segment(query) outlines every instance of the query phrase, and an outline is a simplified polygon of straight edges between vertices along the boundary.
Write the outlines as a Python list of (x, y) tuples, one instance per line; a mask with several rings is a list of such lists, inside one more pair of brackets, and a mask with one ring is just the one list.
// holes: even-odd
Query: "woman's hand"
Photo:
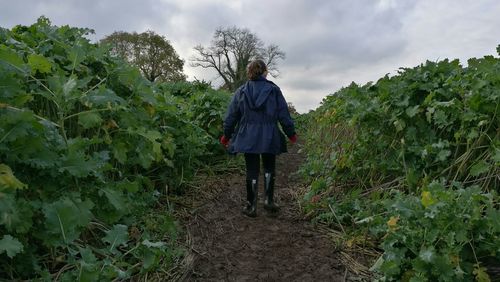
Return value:
[(224, 135), (220, 137), (220, 143), (226, 148), (228, 148), (230, 140), (231, 139), (229, 139), (225, 136)]
[(292, 144), (295, 144), (297, 141), (297, 134), (295, 134), (291, 136), (290, 135), (289, 139)]

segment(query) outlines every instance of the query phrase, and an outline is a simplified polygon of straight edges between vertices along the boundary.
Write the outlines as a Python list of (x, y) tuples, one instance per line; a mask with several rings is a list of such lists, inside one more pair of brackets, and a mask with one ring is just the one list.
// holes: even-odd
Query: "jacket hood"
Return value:
[(244, 94), (246, 101), (249, 106), (250, 110), (258, 110), (263, 106), (273, 90), (273, 84), (264, 78), (255, 80), (251, 80), (246, 83), (244, 87)]

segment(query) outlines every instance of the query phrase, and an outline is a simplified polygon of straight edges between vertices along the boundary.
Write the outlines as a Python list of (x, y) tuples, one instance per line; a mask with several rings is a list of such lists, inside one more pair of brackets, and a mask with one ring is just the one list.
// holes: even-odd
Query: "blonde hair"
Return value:
[(267, 67), (263, 60), (258, 59), (249, 63), (247, 67), (247, 75), (248, 79), (253, 80), (254, 80), (263, 75), (266, 70), (267, 72)]

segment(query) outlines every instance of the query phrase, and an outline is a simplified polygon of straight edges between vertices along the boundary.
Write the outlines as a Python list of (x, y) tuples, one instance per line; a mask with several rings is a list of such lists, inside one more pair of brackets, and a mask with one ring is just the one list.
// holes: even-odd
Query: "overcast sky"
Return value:
[(249, 29), (260, 37), (264, 42), (277, 44), (286, 54), (286, 59), (279, 64), (281, 75), (273, 80), (281, 87), (287, 101), (292, 102), (301, 113), (317, 107), (323, 98), (351, 82), (364, 83), (378, 79), (387, 73), (393, 74), (400, 67), (412, 67), (429, 60), (434, 61), (446, 58), (459, 58), (464, 64), (468, 58), (496, 54), (496, 46), (500, 44), (500, 1), (494, 0), (295, 0), (243, 1), (239, 0), (79, 0), (1, 0), (0, 26), (10, 28), (17, 24), (31, 25), (41, 15), (45, 15), (56, 25), (66, 25), (93, 28), (96, 40), (115, 31), (142, 32), (149, 29), (166, 36), (182, 58), (186, 61), (185, 72), (190, 80), (195, 78), (212, 81), (217, 85), (216, 74), (203, 69), (189, 67), (189, 59), (194, 53), (193, 47), (198, 44), (208, 46), (216, 28), (234, 26)]

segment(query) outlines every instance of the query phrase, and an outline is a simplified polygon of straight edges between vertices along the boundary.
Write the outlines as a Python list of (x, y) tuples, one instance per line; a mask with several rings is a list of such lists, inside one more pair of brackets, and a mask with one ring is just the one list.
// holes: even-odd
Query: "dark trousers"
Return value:
[(274, 174), (275, 172), (276, 155), (272, 154), (256, 154), (244, 153), (245, 159), (247, 176), (246, 179), (249, 180), (254, 179), (258, 179), (260, 168), (260, 159), (262, 156), (262, 160), (264, 171), (264, 173), (270, 173)]

